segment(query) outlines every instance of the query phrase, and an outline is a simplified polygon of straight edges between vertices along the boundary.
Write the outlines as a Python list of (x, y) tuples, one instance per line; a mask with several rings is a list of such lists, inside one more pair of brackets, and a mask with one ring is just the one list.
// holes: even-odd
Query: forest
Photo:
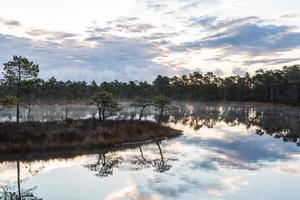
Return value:
[[(170, 77), (158, 75), (156, 79), (151, 83), (144, 81), (137, 81), (121, 82), (117, 80), (110, 82), (102, 82), (99, 84), (95, 81), (88, 83), (84, 81), (60, 81), (53, 77), (48, 80), (44, 80), (36, 76), (34, 81), (26, 81), (26, 84), (20, 84), (19, 95), (23, 97), (23, 101), (28, 102), (58, 103), (64, 101), (86, 101), (98, 91), (105, 91), (112, 94), (114, 99), (132, 99), (138, 96), (148, 98), (159, 95), (166, 96), (174, 100), (192, 100), (215, 101), (219, 100), (232, 101), (248, 101), (271, 102), (284, 103), (294, 105), (300, 104), (300, 65), (293, 65), (274, 70), (258, 70), (251, 76), (248, 72), (243, 76), (239, 76), (219, 77), (211, 72), (203, 74), (197, 71), (186, 75)], [(16, 81), (11, 81), (8, 79), (2, 79), (0, 86), (0, 97), (8, 96), (16, 96)]]

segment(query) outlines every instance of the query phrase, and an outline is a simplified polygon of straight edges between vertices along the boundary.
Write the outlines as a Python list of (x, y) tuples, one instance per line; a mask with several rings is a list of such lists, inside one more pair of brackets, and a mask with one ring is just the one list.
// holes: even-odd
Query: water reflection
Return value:
[(159, 141), (158, 140), (155, 144), (157, 145), (159, 151), (159, 155), (158, 158), (150, 159), (146, 159), (142, 149), (142, 146), (139, 146), (138, 148), (140, 152), (140, 156), (136, 156), (136, 159), (132, 159), (131, 164), (135, 166), (135, 170), (140, 170), (148, 168), (153, 168), (154, 171), (159, 173), (163, 173), (169, 171), (172, 167), (172, 162), (177, 161), (178, 161), (178, 159), (164, 156), (164, 154), (161, 145)]
[[(17, 178), (16, 185), (4, 185), (6, 184), (0, 185), (0, 187), (2, 190), (0, 193), (0, 199), (7, 200), (19, 200), (23, 199), (30, 200), (42, 200), (42, 198), (39, 198), (34, 195), (34, 193), (37, 188), (37, 186), (34, 186), (30, 188), (26, 188), (26, 189), (21, 186), (21, 181), (22, 181), (20, 177), (21, 177), (20, 162), (18, 159), (16, 162), (16, 170)], [(25, 168), (28, 168), (28, 172), (33, 176), (37, 174), (38, 174), (39, 171), (37, 170), (32, 171), (31, 166), (31, 164), (30, 163), (28, 167), (27, 164)]]
[(107, 153), (102, 153), (104, 154), (98, 154), (97, 156), (97, 160), (95, 163), (89, 164), (84, 165), (84, 167), (89, 169), (91, 171), (95, 172), (95, 176), (100, 177), (108, 177), (109, 175), (113, 175), (113, 172), (114, 168), (118, 168), (121, 163), (123, 159), (119, 156), (115, 156), (115, 154), (111, 154), (111, 155)]
[[(78, 156), (75, 152), (60, 152), (45, 154), (27, 154), (24, 158), (23, 162), (19, 160), (15, 161), (3, 162), (0, 165), (1, 174), (6, 174), (8, 177), (0, 177), (0, 187), (2, 188), (2, 192), (0, 192), (0, 199), (3, 200), (9, 199), (18, 200), (22, 199), (31, 200), (44, 199), (36, 197), (35, 191), (39, 188), (36, 185), (26, 189), (22, 186), (22, 182), (25, 182), (41, 174), (47, 173), (49, 169), (53, 168), (52, 162), (54, 162), (54, 168), (66, 167), (62, 162), (68, 163), (67, 165), (73, 166), (74, 164), (82, 166), (84, 170), (85, 168), (92, 172), (93, 176), (100, 178), (106, 178), (114, 175), (114, 171), (120, 167), (129, 169), (142, 170), (142, 168), (153, 168), (153, 171), (159, 173), (163, 173), (170, 170), (172, 167), (172, 162), (178, 160), (168, 157), (165, 153), (161, 145), (161, 141), (157, 140), (153, 145), (156, 146), (158, 151), (151, 153), (148, 148), (146, 154), (142, 151), (143, 146), (134, 146), (126, 150), (86, 150), (84, 154)], [(14, 173), (16, 174), (16, 180), (12, 178)], [(149, 146), (153, 147), (151, 143), (145, 146), (151, 145)], [(11, 171), (15, 168), (15, 172)], [(21, 172), (25, 172), (23, 176)], [(136, 158), (139, 158), (137, 162)], [(14, 167), (13, 164), (17, 164)], [(146, 159), (148, 156), (149, 160)]]
[(160, 155), (160, 158), (158, 159), (153, 160), (153, 166), (155, 171), (161, 173), (163, 173), (170, 170), (172, 166), (170, 163), (170, 161), (175, 161), (178, 159), (169, 158), (165, 158), (163, 155), (161, 147), (159, 143), (160, 142), (156, 142), (156, 144), (158, 147)]
[(248, 129), (252, 127), (256, 127), (255, 134), (260, 135), (267, 134), (276, 138), (282, 138), (286, 142), (293, 142), (300, 146), (300, 108), (284, 108), (266, 107), (268, 108), (261, 107), (231, 106), (214, 105), (214, 106), (197, 105), (192, 106), (184, 104), (180, 104), (180, 112), (179, 112), (164, 119), (165, 123), (180, 123), (184, 125), (187, 125), (195, 130), (199, 130), (204, 126), (208, 128), (212, 128), (218, 124), (223, 122), (232, 127), (236, 126), (243, 125)]
[[(164, 123), (184, 131), (184, 135), (176, 139), (159, 141), (149, 144), (132, 146), (124, 149), (97, 150), (64, 152), (49, 152), (21, 155), (0, 155), (0, 184), (3, 190), (1, 200), (4, 199), (3, 194), (15, 195), (16, 200), (18, 195), (18, 185), (20, 185), (21, 196), (31, 194), (33, 199), (37, 197), (47, 199), (207, 199), (299, 199), (297, 186), (300, 182), (300, 154), (299, 141), (300, 128), (299, 109), (226, 105), (193, 103), (177, 103), (178, 111), (163, 117)], [(119, 118), (138, 118), (131, 107), (119, 114)], [(148, 109), (146, 118), (154, 121), (157, 117), (156, 110)], [(90, 113), (86, 111), (77, 117), (86, 117)], [(71, 108), (68, 115), (73, 117)], [(18, 170), (17, 160), (21, 161)]]

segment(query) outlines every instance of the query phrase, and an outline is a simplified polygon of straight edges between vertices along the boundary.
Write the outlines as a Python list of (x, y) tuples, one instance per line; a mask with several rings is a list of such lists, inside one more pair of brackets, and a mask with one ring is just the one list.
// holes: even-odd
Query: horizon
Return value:
[(124, 82), (135, 80), (152, 82), (158, 75), (169, 76), (188, 74), (195, 71), (199, 71), (203, 73), (212, 72), (218, 76), (243, 75), (247, 72), (252, 74), (259, 69), (279, 69), (287, 65), (299, 64), (300, 29), (299, 18), (300, 4), (295, 0), (290, 0), (283, 2), (267, 0), (261, 1), (215, 0), (206, 1), (198, 0), (154, 1), (130, 0), (125, 2), (116, 0), (108, 1), (80, 0), (70, 4), (66, 1), (45, 1), (41, 2), (34, 0), (19, 2), (15, 0), (0, 0), (0, 39), (1, 43), (0, 56), (1, 65), (11, 59), (14, 54), (24, 56), (40, 65), (41, 70), (40, 77), (46, 80), (54, 76), (58, 80), (85, 81), (90, 83), (93, 79), (98, 82), (118, 80)]

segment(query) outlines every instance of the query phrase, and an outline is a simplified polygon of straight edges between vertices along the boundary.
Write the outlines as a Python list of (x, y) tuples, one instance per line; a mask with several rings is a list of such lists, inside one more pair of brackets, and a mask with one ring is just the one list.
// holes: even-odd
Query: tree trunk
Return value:
[(158, 118), (158, 123), (161, 123), (162, 118), (163, 114), (164, 107), (161, 107), (160, 109), (159, 120)]
[(20, 68), (19, 66), (18, 72), (18, 76), (17, 91), (17, 104), (16, 119), (17, 123), (19, 123), (19, 105), (20, 91), (21, 77), (21, 73)]
[(66, 106), (65, 113), (65, 120), (69, 119), (68, 118), (68, 108)]
[(276, 101), (280, 100), (280, 89), (281, 88), (277, 87), (275, 89), (275, 99)]
[(102, 108), (98, 107), (98, 119), (101, 120), (102, 112), (101, 114), (101, 109)]
[(102, 111), (102, 119), (104, 122), (105, 118), (105, 106), (103, 106)]
[(267, 82), (265, 78), (264, 83), (264, 90), (265, 96), (265, 100), (267, 100)]
[(16, 118), (16, 122), (19, 123), (19, 100), (17, 100), (17, 107)]
[(141, 112), (140, 110), (139, 120), (139, 122), (142, 118), (144, 110), (146, 107), (142, 107)]
[(28, 121), (30, 121), (31, 109), (31, 101), (28, 105), (28, 116), (27, 114)]
[(223, 100), (224, 99), (226, 102), (227, 98), (227, 87), (225, 87), (224, 94)]
[(20, 179), (20, 162), (18, 159), (17, 164), (17, 177), (18, 181), (17, 179), (18, 189), (18, 200), (21, 200), (22, 196), (21, 198), (21, 194)]
[(275, 100), (274, 99), (274, 92), (273, 87), (270, 88), (271, 96), (271, 101)]
[(293, 99), (297, 100), (298, 97), (297, 92), (297, 88), (298, 87), (294, 86), (293, 85), (292, 94)]

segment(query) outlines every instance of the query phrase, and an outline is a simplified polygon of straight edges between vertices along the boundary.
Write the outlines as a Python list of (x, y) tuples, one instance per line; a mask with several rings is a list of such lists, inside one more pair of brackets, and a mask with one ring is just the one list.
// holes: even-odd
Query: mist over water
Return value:
[[(128, 149), (83, 151), (79, 150), (71, 152), (37, 152), (33, 154), (15, 155), (0, 155), (0, 200), (16, 195), (18, 184), (18, 164), (19, 166), (19, 177), (22, 196), (28, 199), (74, 199), (197, 199), (300, 199), (298, 188), (300, 181), (300, 109), (287, 107), (258, 106), (248, 105), (189, 102), (175, 102), (178, 110), (164, 116), (163, 122), (172, 127), (183, 130), (183, 135), (177, 138), (165, 140), (143, 145), (137, 145)], [(65, 116), (66, 107), (68, 111), (68, 117), (75, 118), (88, 118), (96, 115), (96, 109), (91, 106), (78, 105), (58, 106), (33, 106), (31, 114), (31, 120), (40, 121), (63, 120)], [(132, 119), (137, 118), (137, 110), (129, 107), (129, 103), (122, 102), (123, 109), (116, 118)], [(146, 112), (145, 120), (157, 120), (158, 114), (154, 108), (149, 108)], [(13, 121), (13, 111), (8, 111), (0, 116), (1, 121)], [(26, 110), (23, 110), (22, 121), (28, 120)]]

